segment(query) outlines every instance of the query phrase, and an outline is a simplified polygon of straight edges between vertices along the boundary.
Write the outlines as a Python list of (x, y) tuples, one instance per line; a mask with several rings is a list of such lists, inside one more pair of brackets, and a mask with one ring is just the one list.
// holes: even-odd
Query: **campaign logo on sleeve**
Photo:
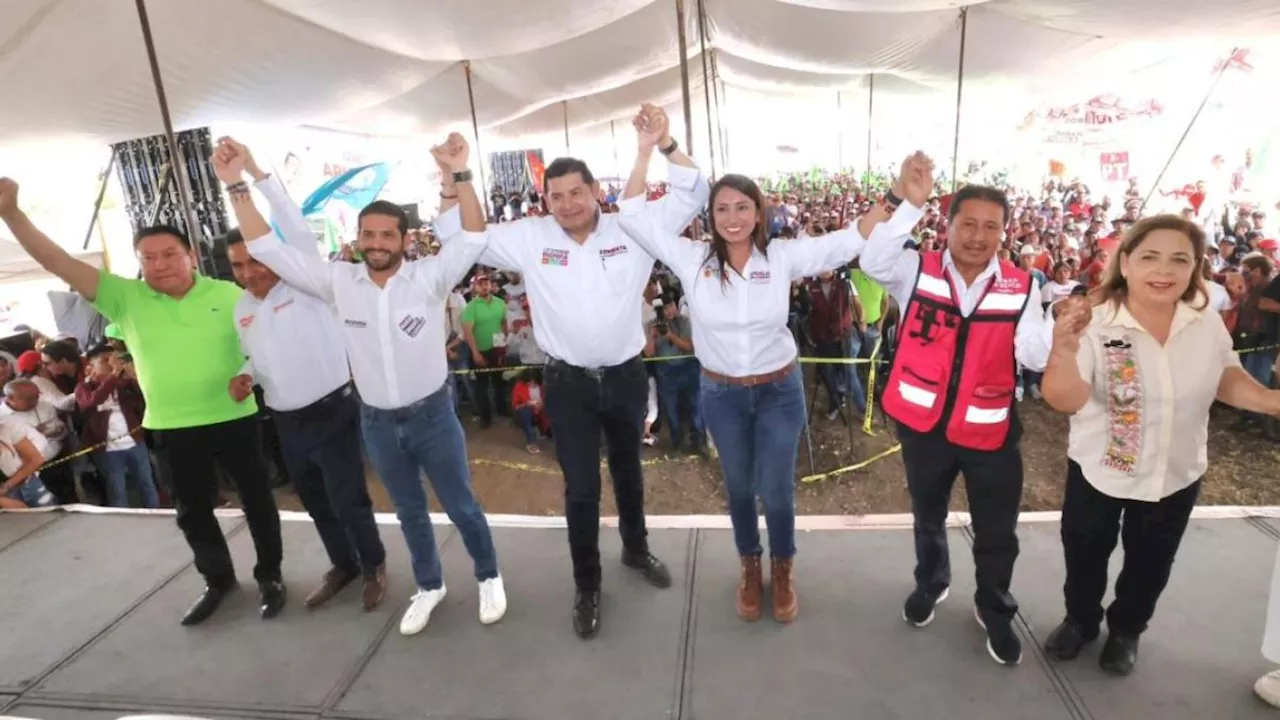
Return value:
[(549, 248), (544, 248), (541, 259), (541, 264), (554, 266), (567, 267), (569, 263), (569, 252), (565, 250)]

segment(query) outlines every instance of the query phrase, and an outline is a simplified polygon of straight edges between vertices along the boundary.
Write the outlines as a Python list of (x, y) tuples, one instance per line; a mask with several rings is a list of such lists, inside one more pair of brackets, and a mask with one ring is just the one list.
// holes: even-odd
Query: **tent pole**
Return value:
[(837, 173), (842, 172), (844, 167), (843, 142), (844, 135), (843, 130), (842, 105), (842, 93), (838, 90), (836, 94), (837, 124)]
[(1228, 61), (1224, 62), (1184, 131), (1172, 150), (1169, 157), (1153, 183), (1139, 210), (1139, 214), (1144, 211), (1150, 199), (1158, 189), (1159, 185), (1175, 158), (1177, 153), (1187, 138), (1194, 125), (1203, 111), (1221, 79), (1230, 65), (1229, 59), (1234, 57), (1240, 48), (1233, 48), (1228, 56)]
[(958, 151), (960, 139), (960, 128), (966, 42), (967, 38), (967, 20), (968, 6), (960, 9), (961, 30), (957, 84), (957, 93), (955, 117), (955, 127), (953, 145), (952, 181), (951, 192), (956, 192), (958, 185)]
[(716, 50), (712, 47), (710, 58), (712, 77), (712, 89), (718, 135), (721, 160), (721, 166), (727, 168), (727, 132), (723, 122), (721, 107), (721, 91)]
[(687, 56), (688, 52), (685, 23), (685, 9), (684, 0), (675, 0), (677, 21), (678, 43), (678, 49), (680, 57), (680, 68), (683, 110), (686, 134), (686, 145), (684, 149), (687, 155), (693, 156), (693, 135), (690, 93), (690, 82)]
[(870, 184), (872, 169), (873, 127), (873, 119), (874, 85), (875, 74), (871, 73), (869, 77), (869, 86), (867, 120), (867, 134), (866, 163), (864, 173), (864, 190)]
[(476, 157), (479, 167), (481, 186), (479, 194), (489, 216), (496, 217), (493, 213), (497, 212), (496, 208), (491, 207), (485, 170), (484, 157), (481, 148), (476, 108), (474, 100), (473, 81), (471, 64), (469, 60), (464, 60), (463, 65), (467, 88), (470, 114), (472, 123)]
[(112, 148), (109, 163), (104, 173), (99, 192), (96, 198), (93, 211), (82, 247), (86, 251), (92, 238), (94, 229), (99, 219), (100, 211), (116, 160), (116, 153), (114, 148)]
[(708, 153), (710, 160), (711, 176), (713, 180), (717, 177), (715, 153), (715, 135), (712, 118), (711, 81), (708, 68), (708, 53), (706, 41), (707, 29), (703, 0), (697, 0), (697, 7), (699, 23), (699, 31), (700, 53), (703, 73), (705, 104), (707, 117)]
[[(135, 2), (159, 107), (164, 127), (170, 165), (177, 184), (179, 199), (187, 225), (187, 230), (190, 240), (200, 245), (206, 245), (201, 235), (201, 226), (195, 209), (185, 163), (177, 142), (146, 7), (145, 0), (136, 0)], [(197, 252), (197, 264), (200, 269), (211, 275), (217, 274), (210, 258), (207, 263), (204, 253)]]
[(616, 141), (615, 121), (610, 119), (611, 144), (613, 155), (615, 170), (615, 176), (620, 178), (621, 169)]
[(566, 156), (571, 154), (569, 127), (569, 117), (567, 104), (567, 100), (562, 100), (563, 122), (566, 151)]

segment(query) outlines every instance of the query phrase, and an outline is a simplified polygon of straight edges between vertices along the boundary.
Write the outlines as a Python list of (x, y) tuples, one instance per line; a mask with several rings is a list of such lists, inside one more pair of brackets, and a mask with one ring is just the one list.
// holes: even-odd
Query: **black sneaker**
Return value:
[(667, 566), (652, 554), (648, 552), (634, 554), (624, 551), (622, 558), (622, 562), (625, 566), (637, 570), (648, 583), (658, 588), (669, 588), (673, 582)]
[(904, 605), (902, 616), (904, 621), (918, 628), (924, 628), (934, 620), (936, 605), (942, 602), (948, 597), (949, 588), (945, 588), (939, 593), (935, 594), (918, 587), (907, 599)]
[(1000, 616), (994, 616), (988, 620), (984, 619), (980, 610), (975, 606), (974, 617), (987, 635), (987, 649), (992, 658), (997, 662), (1003, 665), (1018, 665), (1022, 658), (1022, 652), (1021, 643), (1012, 625), (1011, 619)]
[(1045, 642), (1044, 649), (1047, 654), (1056, 659), (1062, 661), (1074, 660), (1085, 646), (1094, 641), (1099, 636), (1099, 631), (1096, 627), (1091, 629), (1085, 628), (1073, 618), (1067, 617), (1051, 633)]
[(1127, 676), (1134, 670), (1138, 657), (1139, 636), (1111, 631), (1101, 653), (1099, 663), (1101, 668), (1107, 673), (1117, 676)]

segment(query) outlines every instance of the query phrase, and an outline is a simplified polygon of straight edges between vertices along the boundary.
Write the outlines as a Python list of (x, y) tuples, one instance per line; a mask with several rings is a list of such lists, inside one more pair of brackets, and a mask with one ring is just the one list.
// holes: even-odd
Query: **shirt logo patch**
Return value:
[(770, 281), (770, 271), (752, 271), (749, 277), (749, 281), (753, 283), (766, 284)]
[(399, 329), (409, 338), (415, 338), (421, 331), (426, 324), (426, 321), (424, 317), (409, 314), (402, 318), (398, 324)]
[(352, 328), (367, 328), (367, 322), (359, 320), (351, 319), (344, 319), (344, 326)]
[(703, 277), (709, 279), (714, 279), (719, 280), (721, 275), (720, 270), (716, 268), (708, 267), (703, 267)]
[(599, 254), (602, 259), (604, 259), (628, 253), (629, 249), (626, 245), (621, 245), (610, 248), (601, 250)]
[(993, 289), (1000, 291), (1008, 291), (1018, 289), (1019, 282), (1014, 278), (999, 278), (994, 281)]
[(239, 326), (243, 329), (247, 329), (252, 325), (254, 321), (256, 316), (251, 315), (240, 318), (238, 321)]
[(290, 299), (274, 307), (273, 310), (274, 313), (278, 313), (282, 310), (294, 304), (294, 299)]
[(541, 264), (565, 267), (569, 264), (569, 252), (565, 250), (554, 249), (550, 248), (544, 248), (541, 259)]

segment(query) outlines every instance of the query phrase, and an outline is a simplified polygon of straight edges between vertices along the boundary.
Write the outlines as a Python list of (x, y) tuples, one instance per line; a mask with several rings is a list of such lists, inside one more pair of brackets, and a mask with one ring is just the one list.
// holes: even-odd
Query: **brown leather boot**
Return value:
[(736, 608), (740, 618), (746, 621), (756, 621), (761, 617), (762, 607), (763, 584), (761, 558), (755, 555), (741, 556), (741, 581), (736, 594)]
[(371, 576), (364, 578), (362, 589), (362, 601), (363, 609), (367, 612), (371, 612), (377, 609), (382, 603), (386, 595), (388, 583), (386, 572), (385, 563), (379, 565)]
[(330, 600), (349, 584), (358, 577), (358, 573), (348, 573), (336, 567), (332, 567), (324, 574), (321, 584), (309, 595), (304, 599), (304, 604), (307, 609), (314, 609), (324, 604)]
[(798, 598), (794, 585), (792, 558), (773, 558), (771, 572), (773, 615), (777, 622), (788, 623), (794, 620), (798, 613)]

